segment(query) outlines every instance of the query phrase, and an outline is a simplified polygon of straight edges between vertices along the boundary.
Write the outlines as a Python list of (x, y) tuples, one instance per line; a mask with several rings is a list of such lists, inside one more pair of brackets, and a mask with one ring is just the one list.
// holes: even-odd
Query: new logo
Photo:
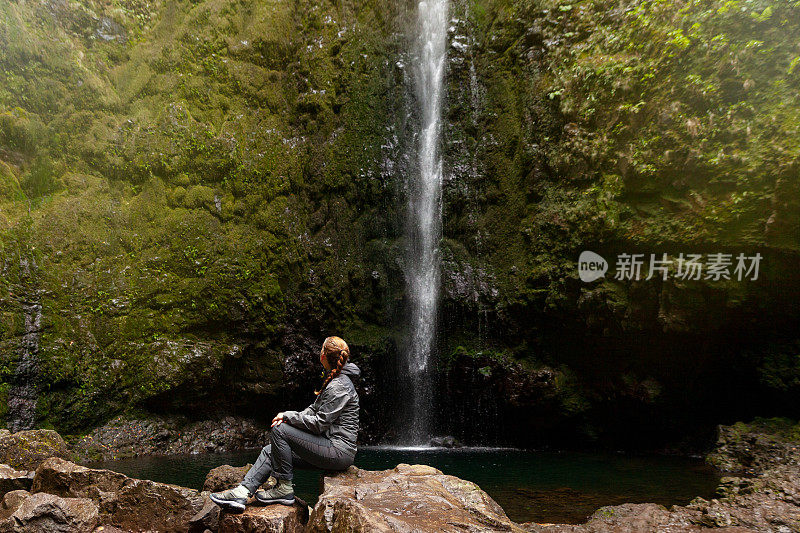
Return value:
[(608, 263), (603, 257), (589, 250), (581, 252), (578, 261), (578, 269), (580, 279), (585, 282), (591, 282), (603, 277), (608, 270)]

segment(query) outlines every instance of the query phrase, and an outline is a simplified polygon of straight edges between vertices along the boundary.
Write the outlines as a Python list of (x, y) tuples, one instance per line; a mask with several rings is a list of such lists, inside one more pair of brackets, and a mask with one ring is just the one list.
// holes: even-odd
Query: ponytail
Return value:
[(349, 359), (350, 353), (349, 348), (345, 342), (339, 337), (327, 337), (324, 342), (322, 350), (331, 367), (331, 371), (326, 376), (319, 390), (315, 391), (315, 395), (321, 394), (329, 383), (335, 378), (340, 375), (343, 368)]

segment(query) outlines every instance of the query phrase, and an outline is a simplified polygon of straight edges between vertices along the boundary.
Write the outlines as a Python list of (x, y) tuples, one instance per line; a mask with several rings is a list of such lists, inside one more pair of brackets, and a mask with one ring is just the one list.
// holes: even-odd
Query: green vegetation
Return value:
[[(631, 2), (587, 0), (532, 2), (474, 1), (464, 8), (471, 20), (475, 48), (463, 58), (473, 66), (486, 91), (474, 106), (451, 105), (454, 132), (470, 150), (450, 149), (455, 168), (479, 167), (475, 176), (463, 176), (470, 185), (453, 192), (461, 201), (446, 218), (448, 236), (466, 246), (471, 257), (481, 257), (498, 278), (511, 305), (528, 303), (532, 299), (543, 305), (559, 305), (579, 251), (588, 247), (654, 251), (782, 249), (800, 252), (800, 105), (798, 55), (794, 39), (800, 32), (800, 3), (765, 0), (673, 2), (646, 0)], [(466, 66), (451, 75), (451, 94), (470, 84)]]
[[(320, 323), (333, 325), (361, 318), (384, 323), (374, 290), (387, 290), (370, 281), (372, 269), (394, 269), (387, 257), (364, 272), (362, 265), (382, 247), (392, 190), (377, 177), (383, 133), (392, 117), (392, 58), (396, 53), (385, 18), (392, 14), (365, 2), (329, 5), (312, 2), (160, 2), (87, 0), (54, 6), (5, 3), (0, 9), (0, 248), (3, 252), (2, 336), (4, 364), (14, 366), (22, 319), (16, 298), (28, 290), (41, 289), (44, 321), (41, 350), (39, 419), (70, 433), (97, 423), (118, 412), (182, 388), (200, 392), (218, 383), (224, 361), (241, 357), (242, 348), (255, 340), (274, 339), (290, 317), (314, 316)], [(282, 377), (269, 352), (250, 355), (260, 387), (280, 384)], [(20, 274), (23, 259), (36, 262), (32, 273)]]
[(781, 442), (800, 442), (800, 424), (793, 420), (785, 418), (779, 418), (757, 418), (749, 423), (739, 422), (730, 427), (735, 435), (743, 435), (753, 433), (758, 433), (768, 435)]
[[(39, 419), (61, 431), (76, 434), (125, 410), (150, 406), (196, 410), (212, 392), (225, 388), (234, 404), (254, 391), (273, 399), (283, 380), (278, 342), (289, 328), (314, 335), (334, 329), (369, 356), (388, 353), (402, 301), (402, 138), (405, 124), (403, 32), (412, 4), (368, 1), (78, 0), (66, 3), (0, 3), (0, 406), (16, 365), (18, 340), (25, 328), (20, 300), (36, 292), (43, 302)], [(476, 372), (488, 382), (517, 362), (528, 372), (554, 367), (558, 402), (564, 414), (594, 416), (591, 406), (624, 397), (651, 406), (677, 401), (664, 376), (651, 375), (652, 362), (634, 350), (615, 360), (581, 359), (561, 336), (637, 333), (704, 334), (731, 326), (708, 324), (791, 301), (800, 246), (800, 51), (800, 2), (768, 0), (631, 1), (461, 0), (453, 1), (445, 153), (448, 172), (444, 209), (445, 309), (465, 321), (446, 322), (444, 354), (480, 360)], [(769, 266), (760, 285), (688, 283), (645, 288), (607, 280), (583, 287), (575, 276), (577, 254), (586, 248), (601, 252), (763, 251)], [(783, 367), (797, 368), (797, 353), (754, 357), (764, 386), (797, 392), (797, 380), (776, 382)], [(589, 384), (585, 376), (594, 373), (603, 384)], [(223, 376), (234, 368), (234, 383)]]

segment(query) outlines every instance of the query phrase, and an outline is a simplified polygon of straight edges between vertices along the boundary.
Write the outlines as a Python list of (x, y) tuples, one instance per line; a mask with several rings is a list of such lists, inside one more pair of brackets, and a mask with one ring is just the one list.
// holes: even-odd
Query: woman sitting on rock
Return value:
[[(224, 509), (239, 512), (243, 511), (249, 498), (254, 496), (257, 501), (263, 504), (278, 503), (291, 506), (295, 500), (292, 480), (294, 466), (314, 467), (329, 470), (343, 470), (353, 464), (356, 451), (356, 440), (359, 428), (359, 398), (351, 379), (360, 376), (360, 369), (354, 364), (348, 362), (350, 352), (346, 343), (340, 337), (326, 337), (320, 352), (320, 360), (327, 373), (314, 403), (301, 412), (289, 411), (278, 413), (273, 420), (269, 443), (264, 447), (255, 463), (237, 487), (210, 495), (211, 500)], [(277, 480), (276, 484), (267, 490), (259, 488), (271, 475)]]

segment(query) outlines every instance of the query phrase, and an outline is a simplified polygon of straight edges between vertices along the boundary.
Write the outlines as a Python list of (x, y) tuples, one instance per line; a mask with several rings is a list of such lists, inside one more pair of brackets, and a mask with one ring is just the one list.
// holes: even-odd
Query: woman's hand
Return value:
[(279, 412), (273, 419), (271, 424), (271, 428), (281, 424), (284, 420), (283, 419), (284, 412)]

